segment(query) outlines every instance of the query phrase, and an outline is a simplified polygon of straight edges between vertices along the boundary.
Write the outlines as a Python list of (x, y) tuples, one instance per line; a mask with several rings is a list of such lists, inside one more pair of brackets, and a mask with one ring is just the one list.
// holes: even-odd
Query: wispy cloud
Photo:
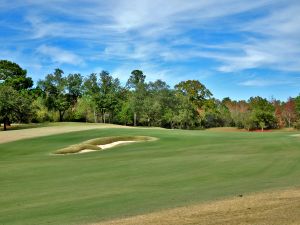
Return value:
[(253, 79), (255, 80), (250, 80), (244, 81), (238, 84), (242, 86), (253, 87), (265, 87), (270, 86), (283, 85), (288, 84), (291, 82), (281, 81), (268, 80), (258, 79)]
[(64, 63), (75, 65), (81, 65), (84, 63), (83, 59), (79, 56), (71, 52), (61, 49), (57, 47), (50, 46), (44, 45), (42, 45), (37, 48), (37, 52), (43, 56), (44, 56), (50, 59), (52, 62), (60, 64), (66, 64)]
[(239, 83), (240, 86), (253, 87), (263, 87), (282, 86), (294, 86), (299, 87), (300, 85), (299, 80), (300, 82), (300, 78), (299, 76), (295, 76), (291, 78), (287, 79), (283, 79), (282, 77), (274, 76), (269, 76), (268, 75), (269, 79), (265, 78), (254, 78), (243, 81)]
[(72, 71), (79, 67), (79, 71), (88, 71), (94, 68), (109, 68), (118, 75), (127, 78), (132, 68), (140, 67), (152, 79), (161, 77), (167, 80), (185, 79), (185, 70), (189, 76), (202, 78), (197, 71), (207, 71), (211, 74), (224, 73), (228, 75), (236, 73), (244, 73), (245, 79), (235, 82), (243, 87), (258, 86), (262, 87), (278, 85), (265, 79), (264, 74), (254, 80), (247, 77), (246, 70), (271, 70), (279, 73), (283, 76), (291, 76), (295, 73), (300, 73), (300, 2), (296, 0), (268, 0), (254, 1), (226, 0), (222, 1), (216, 0), (205, 1), (191, 0), (172, 0), (168, 1), (158, 0), (116, 0), (112, 1), (96, 0), (53, 0), (49, 1), (31, 0), (24, 1), (20, 0), (10, 1), (2, 0), (0, 4), (0, 39), (1, 43), (0, 52), (4, 52), (8, 49), (16, 56), (16, 60), (23, 61), (30, 58), (35, 60), (34, 64), (46, 67), (66, 66)]
[[(299, 11), (300, 5), (295, 1), (290, 1), (288, 5), (280, 1), (263, 0), (254, 2), (234, 0), (219, 1), (215, 0), (205, 1), (188, 0), (184, 2), (180, 0), (164, 1), (159, 0), (101, 1), (92, 0), (72, 2), (67, 0), (59, 1), (44, 1), (30, 0), (25, 3), (17, 0), (13, 7), (26, 8), (24, 17), (26, 23), (19, 25), (24, 29), (25, 24), (27, 32), (23, 35), (25, 39), (36, 39), (49, 40), (56, 38), (71, 40), (76, 39), (84, 45), (90, 45), (89, 51), (94, 54), (99, 54), (108, 58), (113, 57), (117, 59), (149, 60), (157, 58), (164, 61), (183, 60), (194, 58), (209, 58), (219, 63), (218, 71), (227, 72), (238, 71), (251, 68), (270, 67), (282, 70), (299, 70), (299, 61), (294, 59), (299, 57), (299, 38), (300, 32), (297, 28), (300, 21)], [(244, 39), (235, 41), (223, 39), (220, 43), (214, 43), (215, 48), (204, 49), (196, 43), (207, 44), (217, 38), (216, 34), (207, 41), (200, 36), (204, 31), (204, 35), (215, 30), (220, 31), (220, 35), (231, 33), (232, 36), (239, 32), (244, 33)], [(176, 48), (172, 44), (178, 39), (189, 38), (189, 43), (177, 43)], [(251, 13), (254, 9), (258, 12), (254, 19), (247, 18), (247, 13)], [(95, 45), (103, 46), (103, 52), (92, 51)], [(228, 44), (233, 51), (224, 51), (221, 47)], [(199, 35), (191, 34), (190, 30), (200, 30)], [(11, 3), (4, 2), (3, 7), (12, 7)], [(246, 14), (246, 19), (242, 20), (238, 17), (242, 14)]]

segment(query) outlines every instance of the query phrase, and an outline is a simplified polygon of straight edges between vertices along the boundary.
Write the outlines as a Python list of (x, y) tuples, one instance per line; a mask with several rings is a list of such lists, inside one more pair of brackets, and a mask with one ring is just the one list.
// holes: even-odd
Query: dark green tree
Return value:
[(94, 121), (95, 123), (98, 122), (97, 117), (98, 119), (97, 102), (100, 97), (100, 88), (98, 84), (97, 74), (95, 73), (91, 73), (84, 81), (83, 87), (83, 91), (86, 101), (90, 103), (89, 104), (92, 109), (94, 117)]
[(11, 87), (6, 85), (0, 85), (0, 121), (2, 121), (4, 125), (4, 130), (8, 129), (7, 128), (7, 125), (13, 122), (29, 122), (31, 118), (32, 115), (31, 100), (29, 96), (25, 96), (21, 94), (15, 90)]
[(67, 94), (69, 99), (69, 103), (70, 101), (73, 107), (76, 103), (78, 98), (82, 96), (82, 89), (83, 89), (82, 85), (83, 81), (83, 77), (78, 73), (74, 73), (76, 74), (69, 74), (66, 79), (67, 85)]
[(106, 120), (106, 116), (108, 116), (109, 122), (111, 121), (116, 113), (117, 107), (120, 99), (120, 95), (121, 87), (119, 79), (116, 79), (111, 76), (107, 71), (103, 71), (100, 73), (99, 94), (97, 102), (97, 106), (100, 111), (102, 114), (102, 119), (105, 124)]
[(133, 70), (131, 73), (131, 75), (128, 80), (126, 86), (129, 88), (137, 89), (138, 87), (138, 86), (146, 84), (145, 83), (146, 74), (145, 76), (143, 73), (143, 71), (139, 70)]
[(296, 112), (298, 116), (299, 119), (300, 117), (300, 95), (298, 95), (298, 96), (294, 98), (295, 108)]
[(144, 75), (142, 71), (138, 70), (132, 70), (131, 75), (128, 80), (126, 86), (132, 90), (131, 94), (129, 98), (130, 103), (132, 110), (134, 113), (133, 118), (134, 116), (134, 126), (136, 126), (139, 121), (139, 118), (142, 114), (144, 102), (144, 100), (147, 94), (147, 85), (145, 82), (146, 75)]
[(68, 110), (71, 105), (70, 98), (68, 97), (67, 90), (67, 83), (68, 85), (67, 79), (63, 76), (64, 72), (60, 69), (55, 69), (55, 72), (52, 74), (48, 74), (45, 79), (46, 80), (41, 80), (38, 82), (38, 86), (45, 94), (45, 104), (49, 110), (51, 110), (58, 111), (59, 115), (59, 121), (63, 121), (64, 113), (65, 115), (66, 110)]
[(223, 105), (219, 100), (212, 98), (211, 99), (205, 100), (203, 107), (202, 105), (203, 112), (202, 125), (207, 128), (214, 127), (221, 127), (225, 125), (227, 120), (227, 117), (230, 117), (230, 114), (226, 106)]
[(198, 108), (201, 108), (204, 104), (206, 99), (210, 98), (212, 95), (212, 93), (201, 83), (197, 80), (186, 80), (188, 81), (183, 81), (175, 85), (175, 89), (188, 98), (191, 103)]
[(197, 80), (186, 80), (188, 81), (183, 81), (175, 85), (176, 97), (180, 100), (182, 108), (179, 111), (180, 115), (176, 118), (181, 118), (184, 122), (184, 127), (188, 129), (196, 126), (201, 123), (205, 116), (205, 112), (204, 107), (207, 102), (212, 95), (210, 91), (201, 83)]
[(31, 78), (27, 76), (27, 71), (23, 69), (17, 64), (13, 62), (6, 60), (0, 60), (0, 80), (3, 80), (5, 85), (7, 85), (12, 87), (16, 90), (18, 91), (30, 88), (33, 86), (33, 82)]
[(249, 102), (249, 106), (251, 111), (251, 117), (256, 125), (255, 128), (259, 128), (263, 131), (266, 128), (270, 129), (271, 128), (276, 128), (276, 123), (277, 125), (275, 114), (275, 109), (273, 104), (266, 99), (258, 96), (256, 97), (251, 97), (248, 102)]

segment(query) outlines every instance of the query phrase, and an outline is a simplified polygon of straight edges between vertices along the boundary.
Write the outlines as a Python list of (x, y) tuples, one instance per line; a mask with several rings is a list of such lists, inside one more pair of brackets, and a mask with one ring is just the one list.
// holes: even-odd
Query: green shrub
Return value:
[(300, 130), (300, 120), (297, 120), (294, 124), (294, 128)]

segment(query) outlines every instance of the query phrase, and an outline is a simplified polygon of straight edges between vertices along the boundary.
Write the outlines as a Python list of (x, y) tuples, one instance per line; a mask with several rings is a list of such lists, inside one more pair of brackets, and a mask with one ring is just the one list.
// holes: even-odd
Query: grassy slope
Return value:
[[(60, 127), (67, 126), (71, 127), (85, 125), (98, 125), (94, 123), (75, 122), (45, 122), (43, 123), (38, 123), (20, 124), (11, 124), (11, 126), (7, 126), (7, 131), (5, 132), (12, 130), (21, 130), (35, 128), (52, 127)], [(3, 128), (3, 124), (1, 124), (0, 128), (0, 132), (4, 132)]]
[[(31, 139), (13, 142), (0, 145), (0, 224), (81, 224), (154, 211), (235, 195), (262, 190), (287, 187), (300, 185), (300, 138), (291, 137), (289, 133), (238, 133), (232, 132), (228, 133), (216, 132), (143, 129), (99, 129)], [(48, 154), (60, 148), (94, 138), (113, 135), (146, 135), (160, 138), (159, 141), (132, 144), (115, 148), (107, 151), (77, 155), (55, 156)]]
[(1, 131), (0, 134), (0, 144), (30, 138), (34, 138), (44, 136), (46, 136), (71, 132), (87, 130), (95, 129), (108, 128), (131, 128), (129, 127), (110, 124), (96, 123), (84, 123), (66, 122), (62, 122), (60, 123), (52, 123), (36, 124), (35, 128), (26, 127), (26, 125), (18, 128), (20, 128), (20, 129), (5, 131)]
[(113, 220), (92, 224), (93, 225), (168, 225), (241, 225), (299, 225), (300, 217), (300, 190), (299, 188), (274, 191), (268, 191), (251, 194), (241, 197), (235, 196), (223, 200), (213, 201), (181, 207), (177, 207), (173, 209), (163, 210), (157, 212), (144, 214), (130, 217)]

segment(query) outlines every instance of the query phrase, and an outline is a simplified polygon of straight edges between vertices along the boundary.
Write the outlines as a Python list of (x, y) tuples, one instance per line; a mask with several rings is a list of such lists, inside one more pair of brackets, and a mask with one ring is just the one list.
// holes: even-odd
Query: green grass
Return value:
[[(279, 132), (266, 133), (189, 131), (154, 129), (99, 129), (23, 140), (0, 145), (0, 225), (22, 225), (45, 224), (84, 224), (155, 211), (243, 194), (264, 190), (277, 189), (300, 185), (300, 138), (289, 136), (293, 133)], [(156, 141), (135, 143), (114, 148), (110, 150), (84, 154), (66, 155), (50, 155), (57, 150), (92, 139), (101, 137), (118, 136), (140, 136), (140, 135), (160, 138)]]

